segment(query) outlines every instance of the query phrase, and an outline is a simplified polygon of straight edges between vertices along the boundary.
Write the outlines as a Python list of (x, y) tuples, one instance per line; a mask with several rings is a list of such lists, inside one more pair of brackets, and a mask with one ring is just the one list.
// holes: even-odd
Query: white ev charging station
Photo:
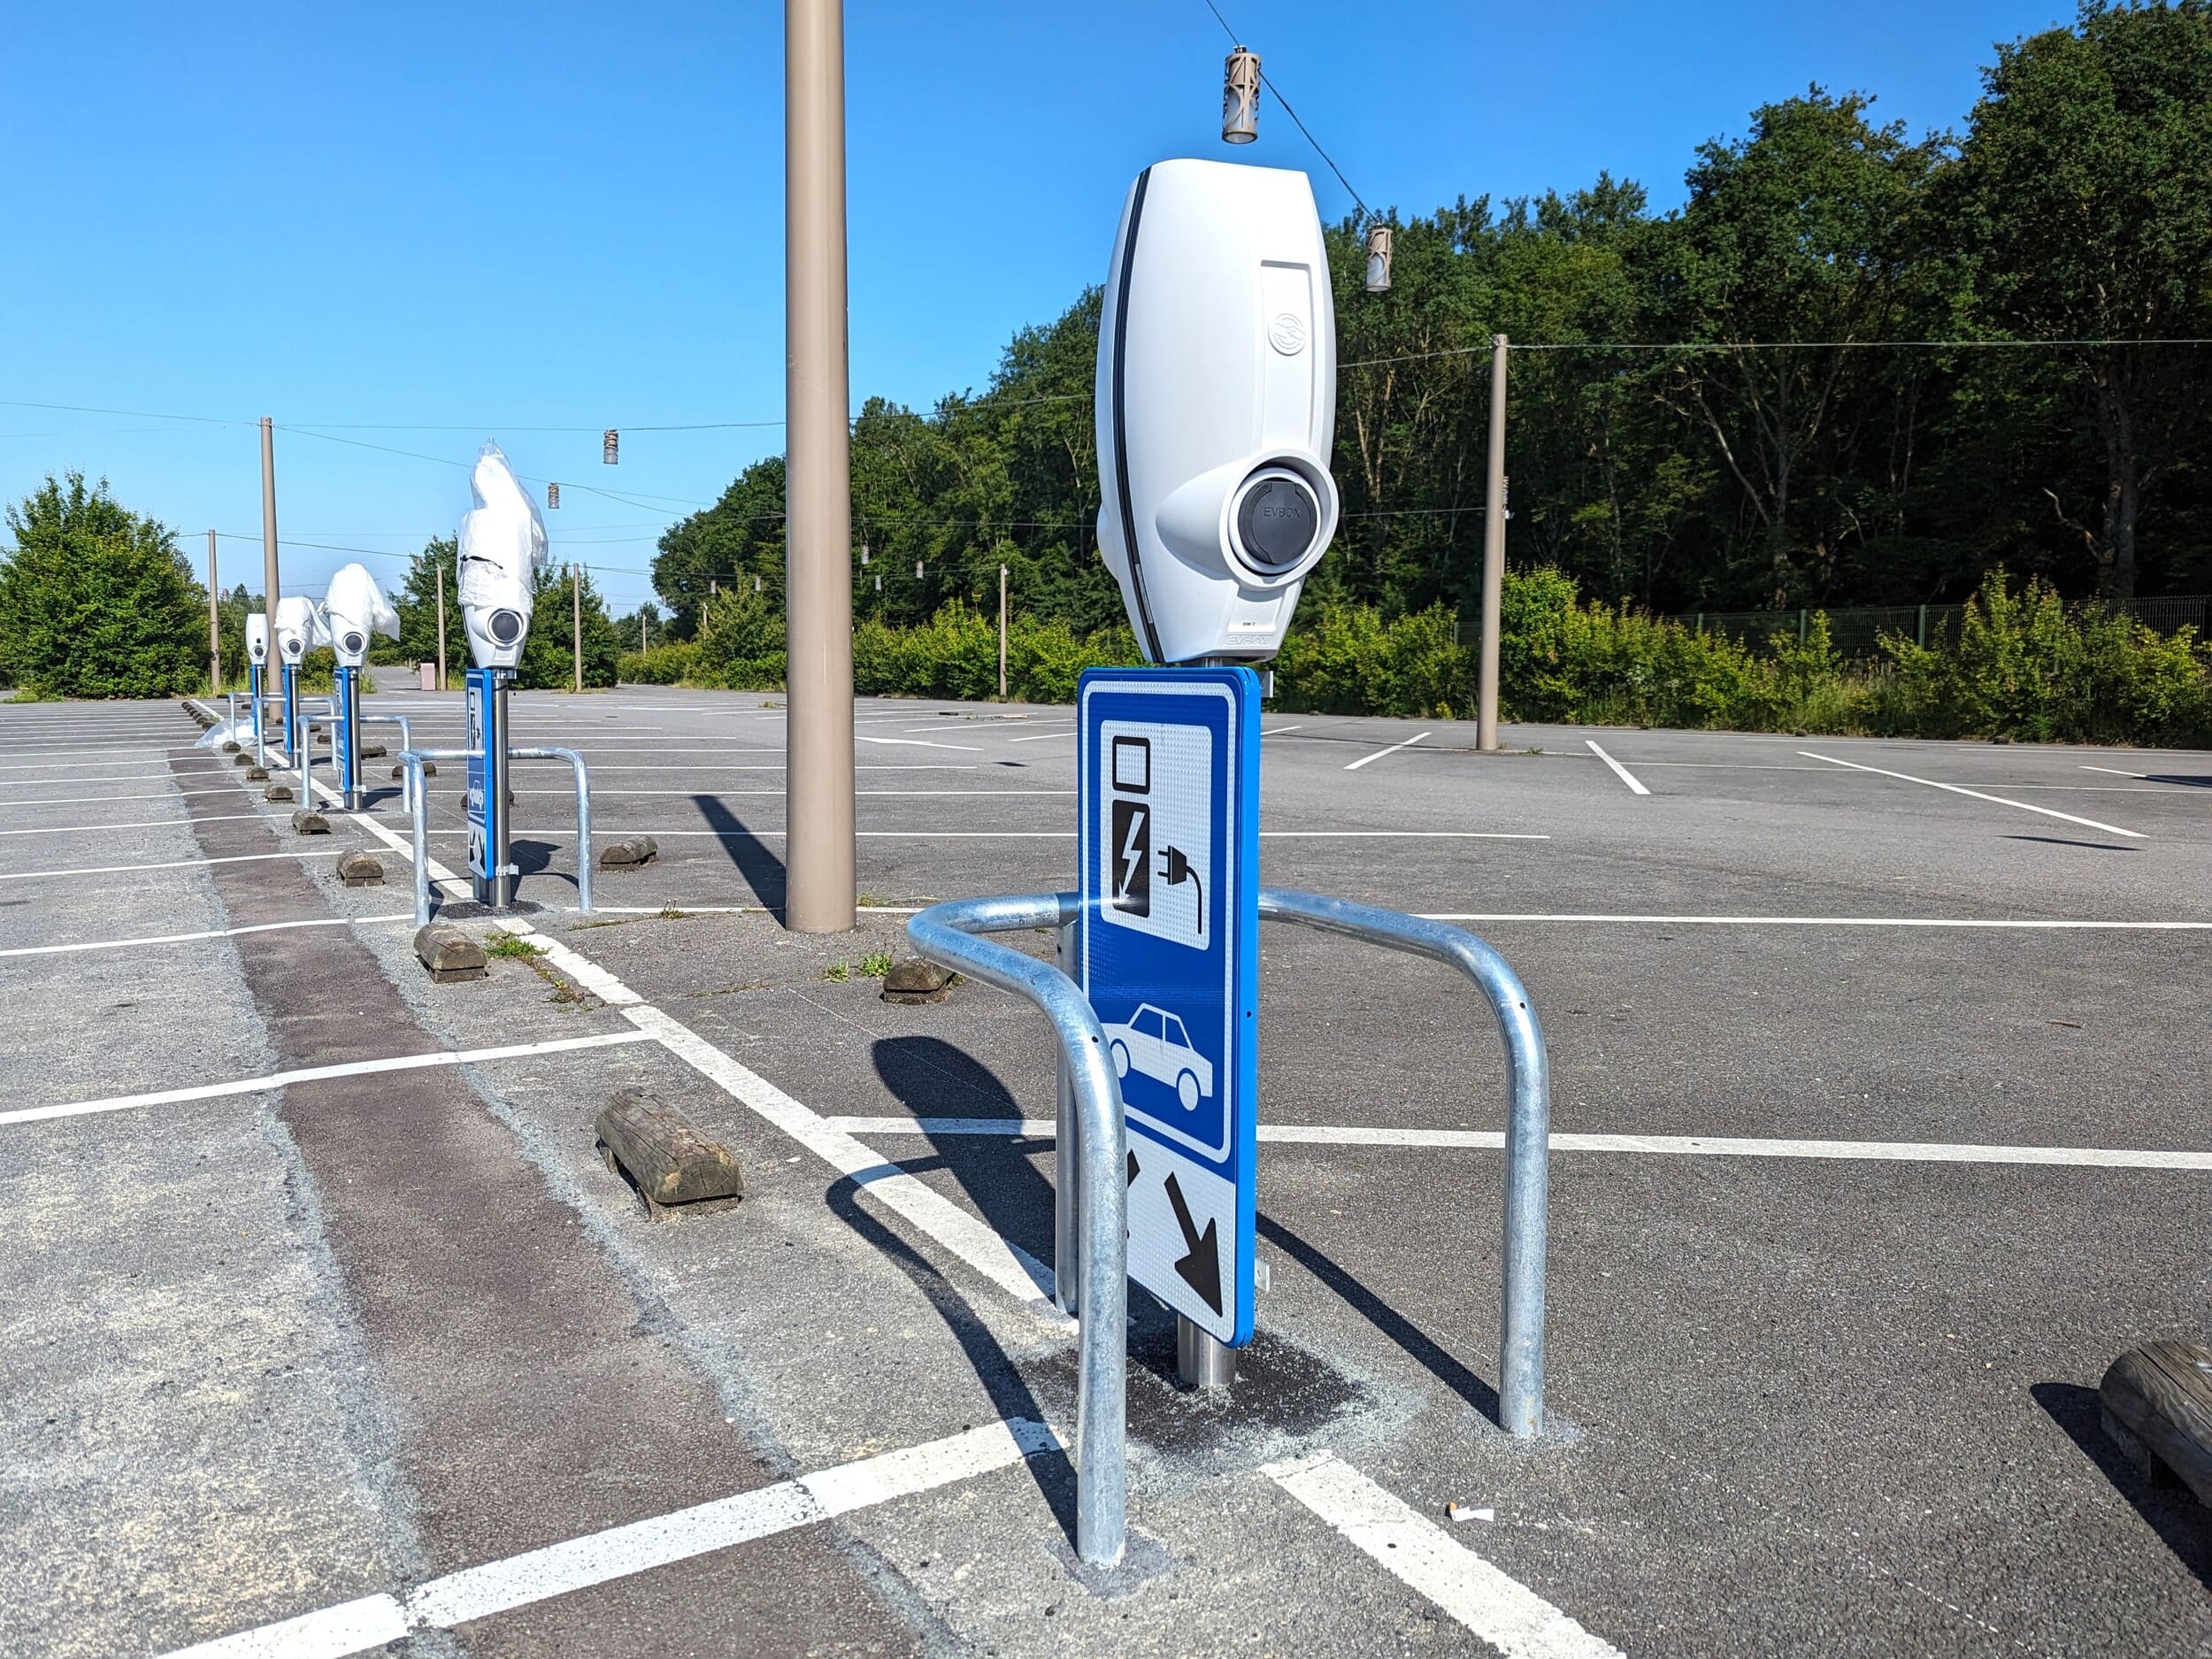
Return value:
[(333, 747), (341, 790), (348, 810), (360, 810), (363, 795), (360, 771), (360, 676), (365, 666), (372, 634), (398, 637), (399, 617), (364, 566), (350, 562), (334, 574), (321, 609), (321, 618), (336, 658), (334, 710), (336, 722)]
[(262, 701), (264, 691), (264, 667), (268, 658), (270, 648), (268, 618), (264, 613), (250, 613), (245, 619), (245, 637), (249, 672), (249, 693), (257, 745), (263, 741), (265, 730)]
[[(1055, 1025), (1062, 1057), (1056, 1165), (1056, 1301), (1079, 1317), (1077, 1555), (1094, 1566), (1118, 1563), (1126, 1539), (1126, 1289), (1133, 1279), (1176, 1314), (1180, 1375), (1197, 1386), (1226, 1386), (1254, 1327), (1258, 926), (1262, 918), (1295, 923), (1456, 966), (1482, 993), (1505, 1042), (1508, 1095), (1498, 1424), (1517, 1440), (1541, 1436), (1548, 1125), (1548, 1064), (1530, 997), (1508, 963), (1479, 938), (1438, 922), (1257, 883), (1260, 672), (1279, 649), (1303, 582), (1333, 539), (1340, 508), (1327, 464), (1333, 436), (1336, 348), (1330, 268), (1309, 180), (1299, 173), (1176, 159), (1148, 168), (1127, 193), (1104, 295), (1095, 410), (1102, 480), (1101, 552), (1118, 580), (1148, 668), (1087, 670), (1078, 688), (1079, 891), (939, 903), (910, 920), (909, 936), (928, 958), (1029, 998)], [(1060, 930), (1058, 968), (979, 936), (1056, 925)]]
[(1336, 358), (1333, 305), (1325, 249), (1309, 179), (1301, 172), (1174, 159), (1147, 168), (1127, 193), (1105, 291), (1094, 396), (1102, 498), (1098, 524), (1101, 552), (1121, 586), (1133, 632), (1151, 663), (1265, 663), (1278, 652), (1306, 577), (1327, 549), (1339, 520), (1339, 495), (1326, 464), (1333, 442)]
[(287, 755), (295, 757), (302, 755), (303, 737), (297, 684), (300, 666), (308, 650), (329, 642), (314, 603), (303, 595), (294, 595), (279, 598), (273, 626), (274, 643), (280, 667), (284, 718), (284, 740)]
[[(548, 534), (535, 502), (522, 488), (496, 443), (486, 442), (471, 473), (474, 508), (462, 518), (457, 538), (458, 593), (473, 664), (465, 681), (466, 743), (471, 754), (468, 778), (469, 864), (476, 901), (498, 909), (511, 902), (516, 872), (509, 855), (508, 789), (509, 734), (507, 692), (526, 641), (534, 595), (534, 575), (549, 558)], [(579, 857), (588, 865), (592, 851), (588, 844), (580, 849)]]

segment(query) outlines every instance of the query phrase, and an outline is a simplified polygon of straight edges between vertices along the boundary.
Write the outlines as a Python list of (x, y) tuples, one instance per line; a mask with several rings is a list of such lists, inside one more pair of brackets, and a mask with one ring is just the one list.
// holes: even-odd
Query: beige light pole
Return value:
[(572, 658), (574, 691), (580, 694), (583, 688), (580, 626), (580, 566), (572, 565)]
[(1494, 336), (1487, 462), (1478, 716), (1478, 749), (1496, 750), (1502, 596), (1507, 513), (1505, 452), (1508, 337), (1502, 334)]
[(437, 689), (442, 692), (447, 689), (447, 649), (445, 595), (442, 564), (437, 564), (434, 558), (434, 569), (436, 580), (437, 601), (437, 662), (435, 681)]
[(268, 417), (260, 418), (263, 511), (265, 609), (272, 650), (275, 644), (274, 626), (277, 604), (280, 595), (280, 580), (276, 500), (273, 470), (273, 420)]
[(211, 527), (208, 532), (208, 560), (210, 687), (211, 695), (221, 695), (221, 680), (219, 592), (217, 568), (217, 534)]
[(795, 932), (826, 933), (849, 930), (856, 923), (855, 753), (851, 650), (850, 515), (842, 0), (786, 0), (787, 180), (787, 874), (784, 924)]
[(1008, 619), (1008, 585), (1009, 567), (1002, 562), (999, 573), (999, 627), (998, 695), (1002, 702), (1008, 695), (1007, 653)]

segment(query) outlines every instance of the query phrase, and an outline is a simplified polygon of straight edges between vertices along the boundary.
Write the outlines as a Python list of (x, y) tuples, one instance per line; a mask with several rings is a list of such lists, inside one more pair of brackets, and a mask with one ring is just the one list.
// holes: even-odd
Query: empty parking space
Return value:
[[(921, 902), (1074, 885), (1074, 744), (1065, 710), (863, 701), (858, 933), (782, 932), (782, 712), (755, 693), (515, 696), (513, 741), (580, 747), (592, 764), (594, 841), (654, 833), (657, 862), (597, 878), (598, 915), (576, 915), (576, 829), (558, 771), (518, 767), (518, 926), (549, 951), (434, 986), (412, 956), (408, 816), (380, 759), (367, 809), (307, 838), (172, 705), (0, 710), (0, 978), (19, 1042), (0, 1064), (7, 1434), (20, 1454), (0, 1485), (0, 1652), (356, 1652), (403, 1638), (471, 1653), (1123, 1649), (1594, 1653), (2198, 1651), (2212, 1636), (2212, 1544), (2101, 1438), (2093, 1388), (2114, 1354), (2202, 1317), (2201, 1214), (2212, 1159), (2198, 1101), (2211, 900), (2199, 757), (1527, 727), (1478, 755), (1471, 728), (1299, 714), (1264, 726), (1263, 879), (1467, 922), (1515, 964), (1542, 1021), (1553, 1064), (1548, 1440), (1516, 1449), (1494, 1430), (1504, 1077), (1494, 1025), (1463, 979), (1309, 932), (1263, 930), (1259, 1333), (1227, 1397), (1183, 1392), (1162, 1310), (1132, 1296), (1132, 1514), (1142, 1571), (1097, 1594), (1065, 1564), (1075, 1378), (1068, 1325), (1052, 1310), (1054, 1050), (1026, 1003), (972, 984), (936, 1005), (887, 1004), (871, 975)], [(593, 1120), (621, 1087), (678, 1108), (739, 1156), (747, 1193), (737, 1210), (656, 1225), (597, 1153)], [(462, 766), (447, 762), (426, 800), (440, 873), (462, 864)], [(426, 748), (459, 744), (457, 696), (380, 695)], [(353, 848), (383, 860), (386, 887), (344, 888), (331, 866)]]

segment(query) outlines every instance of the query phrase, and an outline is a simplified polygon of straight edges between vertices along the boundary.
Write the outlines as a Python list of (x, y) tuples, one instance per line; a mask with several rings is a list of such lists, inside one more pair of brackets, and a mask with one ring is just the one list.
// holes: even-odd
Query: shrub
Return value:
[(689, 680), (696, 664), (697, 647), (690, 641), (678, 641), (653, 647), (643, 652), (625, 652), (618, 657), (617, 674), (618, 682), (653, 685), (675, 685)]
[(82, 475), (72, 472), (63, 483), (50, 476), (42, 488), (7, 511), (15, 548), (0, 566), (0, 676), (42, 696), (153, 698), (203, 688), (207, 671), (206, 601), (167, 527), (118, 505), (104, 483), (88, 488)]

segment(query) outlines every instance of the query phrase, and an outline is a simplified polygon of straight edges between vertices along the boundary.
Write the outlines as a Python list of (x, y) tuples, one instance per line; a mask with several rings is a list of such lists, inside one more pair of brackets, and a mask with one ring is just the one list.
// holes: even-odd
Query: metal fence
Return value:
[[(1847, 658), (1871, 658), (1878, 655), (1882, 635), (1897, 635), (1923, 645), (1956, 635), (1965, 607), (1960, 603), (1930, 605), (1752, 611), (1701, 611), (1682, 614), (1670, 618), (1695, 634), (1720, 634), (1746, 643), (1761, 644), (1777, 635), (1806, 639), (1813, 617), (1825, 615), (1837, 654)], [(2204, 634), (2212, 621), (2212, 595), (2138, 598), (2114, 603), (2113, 608), (2162, 634), (2170, 635), (2187, 626)]]

